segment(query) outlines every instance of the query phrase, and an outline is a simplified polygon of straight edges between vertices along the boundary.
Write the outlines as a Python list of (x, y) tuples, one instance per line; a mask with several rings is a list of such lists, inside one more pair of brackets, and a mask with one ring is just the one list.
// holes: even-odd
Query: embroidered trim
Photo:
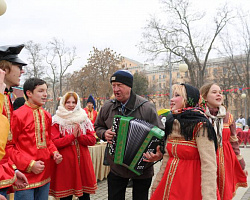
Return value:
[(77, 153), (78, 163), (80, 167), (80, 149), (79, 144), (77, 140), (75, 140), (75, 145)]
[(229, 127), (233, 122), (233, 116), (230, 112), (228, 121)]
[(50, 183), (51, 178), (50, 177), (40, 182), (30, 184), (25, 187), (26, 188), (18, 189), (14, 184), (13, 187), (14, 189), (20, 191), (20, 190), (24, 190), (34, 188), (40, 187), (48, 183), (49, 181)]
[(174, 144), (179, 145), (177, 144), (182, 145), (190, 146), (196, 148), (197, 148), (196, 142), (193, 140), (189, 141), (177, 140), (170, 140), (172, 139), (168, 140), (168, 143)]
[(31, 169), (35, 163), (35, 160), (31, 160), (30, 164), (29, 165), (26, 170), (27, 173), (30, 173), (31, 171)]
[(240, 187), (248, 187), (248, 184), (246, 183), (237, 183), (235, 187), (235, 191), (233, 193), (233, 197), (234, 197), (239, 186)]
[(93, 110), (94, 110), (93, 108), (92, 111), (89, 111), (88, 109), (88, 113), (87, 113), (90, 120), (92, 121), (93, 119), (93, 112), (94, 114)]
[(10, 186), (15, 182), (16, 178), (16, 174), (14, 174), (13, 178), (5, 180), (0, 181), (0, 189), (3, 188), (9, 187)]
[[(4, 95), (4, 109), (6, 113), (6, 116), (9, 122), (10, 125), (11, 122), (11, 120), (10, 122), (11, 118), (10, 103), (8, 98), (10, 98), (6, 95)], [(12, 141), (13, 137), (12, 132), (11, 134), (11, 130), (10, 128), (8, 135), (8, 141)]]
[(218, 177), (219, 181), (218, 179), (218, 187), (221, 199), (223, 199), (224, 195), (225, 179), (225, 173), (224, 160), (224, 156), (223, 147), (219, 147), (218, 150), (218, 155), (219, 153), (218, 158), (219, 158), (218, 171), (219, 175)]
[(164, 200), (168, 200), (169, 199), (169, 195), (170, 191), (174, 176), (175, 176), (175, 173), (177, 169), (179, 163), (179, 159), (177, 153), (177, 145), (178, 145), (177, 143), (173, 143), (172, 146), (172, 153), (174, 157), (171, 163), (170, 168), (169, 170), (167, 179), (166, 184), (164, 191), (163, 198)]
[[(44, 113), (42, 109), (35, 109), (34, 111), (33, 109), (33, 113), (35, 124), (35, 129), (36, 143), (37, 149), (42, 149), (47, 147), (46, 140), (45, 129), (46, 131), (45, 118)], [(40, 120), (39, 111), (41, 116), (41, 122)], [(41, 130), (42, 128), (42, 133), (41, 134)], [(41, 126), (42, 124), (42, 127)]]
[(61, 191), (57, 191), (50, 189), (49, 194), (50, 195), (55, 197), (56, 198), (61, 198), (66, 197), (72, 195), (76, 195), (74, 196), (79, 197), (83, 195), (83, 191), (84, 193), (95, 194), (95, 190), (97, 189), (97, 184), (95, 183), (93, 187), (91, 187), (83, 186), (82, 189), (78, 190), (72, 189)]
[(15, 164), (12, 164), (12, 167), (15, 171), (17, 168)]

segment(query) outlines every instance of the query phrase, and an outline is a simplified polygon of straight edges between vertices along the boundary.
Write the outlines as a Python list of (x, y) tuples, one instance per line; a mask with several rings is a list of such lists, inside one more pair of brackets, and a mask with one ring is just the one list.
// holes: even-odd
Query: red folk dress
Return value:
[(90, 154), (89, 153), (88, 146), (94, 145), (96, 141), (93, 132), (87, 130), (85, 135), (83, 134), (77, 138), (72, 134), (69, 134), (66, 130), (64, 135), (61, 130), (60, 125), (54, 124), (52, 127), (52, 138), (54, 143), (58, 149), (63, 158), (62, 162), (58, 165), (54, 165), (52, 169), (52, 177), (49, 194), (57, 198), (61, 198), (66, 197), (72, 195), (79, 197), (85, 193), (94, 194), (97, 187), (96, 179)]
[[(192, 140), (188, 141), (179, 135), (176, 136), (175, 132), (175, 138), (172, 133), (167, 141), (166, 148), (166, 152), (164, 155), (163, 162), (159, 174), (164, 170), (163, 175), (156, 176), (156, 180), (153, 184), (152, 188), (156, 187), (156, 189), (151, 197), (151, 200), (200, 200), (205, 199), (207, 200), (216, 199), (216, 156), (213, 142), (208, 140), (209, 139), (203, 136), (201, 132), (199, 136), (195, 136)], [(166, 161), (167, 160), (165, 171), (163, 166)], [(154, 185), (156, 181), (160, 181), (158, 185)], [(205, 175), (202, 177), (202, 172)], [(206, 181), (202, 181), (203, 178)], [(168, 160), (165, 158), (169, 157)], [(173, 130), (174, 133), (174, 127)]]
[(238, 160), (230, 142), (231, 131), (229, 126), (233, 123), (233, 118), (231, 114), (227, 113), (228, 118), (228, 122), (223, 121), (222, 140), (222, 147), (219, 147), (217, 152), (218, 176), (218, 186), (221, 199), (222, 200), (229, 200), (233, 198), (238, 187), (247, 187), (247, 179)]

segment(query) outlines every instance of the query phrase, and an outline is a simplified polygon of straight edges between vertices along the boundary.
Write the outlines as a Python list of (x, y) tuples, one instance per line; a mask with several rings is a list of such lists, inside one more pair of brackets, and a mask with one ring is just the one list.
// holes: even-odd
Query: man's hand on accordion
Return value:
[(159, 160), (162, 159), (163, 155), (161, 151), (160, 150), (160, 146), (158, 145), (156, 149), (156, 153), (155, 154), (151, 152), (147, 152), (142, 155), (147, 159), (143, 159), (143, 161), (148, 162), (154, 162)]
[(116, 133), (111, 131), (111, 129), (107, 129), (109, 130), (105, 130), (107, 131), (103, 134), (105, 134), (105, 139), (106, 139), (108, 143), (112, 144), (112, 140), (114, 136)]

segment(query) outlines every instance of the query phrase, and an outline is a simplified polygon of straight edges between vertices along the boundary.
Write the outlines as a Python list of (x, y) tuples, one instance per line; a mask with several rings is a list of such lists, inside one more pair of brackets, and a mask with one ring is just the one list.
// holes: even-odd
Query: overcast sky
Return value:
[[(159, 0), (5, 0), (7, 4), (7, 10), (5, 14), (0, 17), (0, 45), (25, 43), (30, 40), (45, 46), (53, 37), (64, 40), (66, 46), (70, 47), (75, 46), (79, 59), (76, 65), (79, 65), (79, 63), (86, 64), (89, 53), (95, 45), (99, 50), (108, 47), (125, 56), (143, 63), (147, 58), (145, 54), (140, 54), (136, 45), (141, 41), (143, 28), (150, 16), (159, 13), (160, 5)], [(197, 6), (197, 9), (208, 8), (225, 1), (226, 0), (193, 0)], [(245, 0), (237, 0), (237, 2), (249, 8), (249, 3)], [(82, 66), (74, 66), (76, 70)], [(21, 54), (20, 57), (25, 56)]]

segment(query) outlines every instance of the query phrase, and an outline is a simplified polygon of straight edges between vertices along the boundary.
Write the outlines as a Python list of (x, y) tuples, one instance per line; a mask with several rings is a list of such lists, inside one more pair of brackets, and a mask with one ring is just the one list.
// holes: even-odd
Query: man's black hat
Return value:
[(20, 45), (14, 45), (0, 46), (0, 61), (5, 60), (10, 62), (13, 63), (19, 64), (25, 66), (23, 65), (28, 65), (18, 57), (19, 52), (20, 53), (24, 46), (23, 44)]
[(133, 76), (130, 71), (126, 70), (119, 70), (117, 71), (112, 75), (110, 79), (110, 83), (115, 82), (119, 82), (124, 84), (131, 88), (132, 88), (133, 84)]

